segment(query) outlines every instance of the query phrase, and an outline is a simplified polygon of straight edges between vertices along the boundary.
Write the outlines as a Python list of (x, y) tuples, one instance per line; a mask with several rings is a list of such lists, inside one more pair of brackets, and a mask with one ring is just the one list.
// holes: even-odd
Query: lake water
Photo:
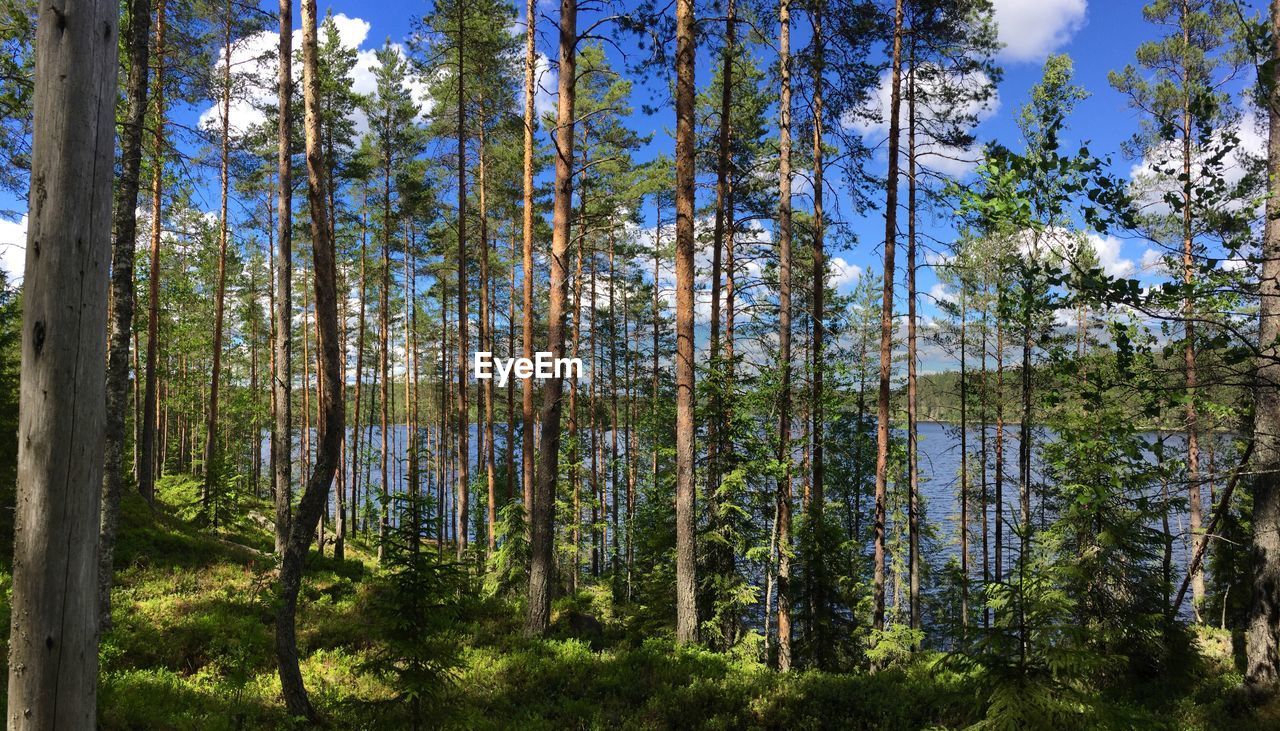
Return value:
[[(932, 527), (933, 536), (922, 545), (922, 557), (935, 575), (952, 559), (960, 559), (960, 503), (959, 499), (960, 443), (958, 427), (934, 422), (919, 423), (918, 446), (922, 507), (925, 521)], [(1006, 544), (1005, 567), (1016, 565), (1017, 539), (1012, 529), (1020, 517), (1017, 462), (1018, 452), (1017, 424), (1005, 425), (1005, 467), (1004, 512)], [(1212, 483), (1221, 488), (1230, 469), (1229, 446), (1230, 434), (1202, 435), (1202, 468), (1205, 473), (1202, 498), (1206, 526), (1214, 508), (1209, 501)], [(380, 430), (376, 425), (362, 430), (360, 476), (361, 494), (375, 494), (380, 484)], [(407, 444), (409, 436), (405, 425), (398, 425), (389, 432), (391, 458), (388, 467), (392, 493), (404, 493), (408, 483)], [(1189, 555), (1189, 534), (1184, 511), (1171, 515), (1170, 530), (1175, 536), (1174, 561), (1179, 584)], [(980, 517), (970, 512), (970, 567), (974, 576), (981, 576), (981, 548)], [(504, 495), (506, 454), (505, 423), (495, 424), (496, 443), (497, 494)], [(971, 490), (978, 490), (978, 446), (982, 430), (971, 427), (968, 436)], [(473, 480), (482, 480), (483, 472), (477, 473), (474, 466), (480, 438), (479, 429), (473, 425), (470, 441), (470, 456)], [(1165, 434), (1167, 450), (1176, 455), (1183, 441), (1180, 434)], [(442, 493), (446, 515), (455, 510), (452, 485)], [(486, 501), (481, 487), (472, 496), (472, 509), (482, 511)], [(864, 497), (862, 504), (864, 526), (870, 522), (871, 500)], [(1039, 522), (1041, 514), (1038, 497), (1033, 489), (1033, 522)], [(772, 513), (756, 515), (766, 536)], [(988, 426), (989, 455), (994, 453), (995, 428)], [(435, 492), (435, 473), (423, 477), (425, 486)], [(840, 486), (828, 485), (829, 500), (840, 494)], [(269, 438), (263, 438), (264, 464), (269, 460)], [(988, 463), (988, 480), (994, 479), (993, 456)], [(351, 459), (347, 454), (347, 483), (349, 491)], [(607, 457), (610, 433), (602, 432)], [(1041, 430), (1037, 430), (1035, 440), (1050, 438)], [(347, 446), (350, 450), (352, 430), (347, 430)], [(626, 441), (620, 434), (619, 449), (624, 450)], [(990, 525), (994, 531), (994, 510), (990, 510)], [(1158, 437), (1154, 432), (1145, 436), (1151, 441)], [(476, 535), (474, 527), (468, 532), (474, 542)], [(1188, 613), (1190, 601), (1185, 601), (1183, 613)], [(520, 454), (516, 453), (516, 469), (518, 474)], [(648, 464), (649, 453), (642, 456), (643, 464)], [(640, 469), (642, 483), (648, 469)], [(295, 468), (295, 481), (302, 479)], [(337, 500), (330, 499), (330, 512)], [(300, 454), (295, 441), (295, 458)], [(589, 463), (590, 449), (584, 457)]]

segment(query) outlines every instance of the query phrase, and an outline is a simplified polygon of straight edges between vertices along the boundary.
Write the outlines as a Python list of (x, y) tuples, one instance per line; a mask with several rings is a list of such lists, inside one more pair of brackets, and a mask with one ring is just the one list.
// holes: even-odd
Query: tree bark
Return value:
[[(1280, 681), (1280, 345), (1277, 341), (1280, 336), (1280, 90), (1273, 79), (1267, 92), (1269, 125), (1267, 155), (1269, 190), (1262, 253), (1259, 312), (1259, 346), (1262, 352), (1257, 369), (1255, 419), (1254, 428), (1256, 477), (1253, 482), (1252, 597), (1246, 634), (1246, 684), (1260, 691), (1273, 692)], [(1270, 59), (1280, 62), (1280, 0), (1272, 0), (1270, 9), (1271, 35)]]
[(901, 85), (903, 22), (903, 0), (896, 0), (893, 27), (888, 152), (888, 169), (886, 192), (883, 291), (880, 328), (879, 372), (875, 501), (875, 546), (873, 627), (883, 631), (885, 618), (885, 549), (886, 496), (890, 426), (890, 402), (892, 359), (894, 267), (897, 222)]
[(694, 0), (676, 0), (676, 143), (675, 166), (676, 249), (675, 256), (676, 282), (676, 379), (677, 395), (676, 418), (676, 639), (679, 644), (697, 643), (698, 625), (696, 601), (696, 528), (694, 464), (695, 459), (694, 424), (695, 377), (694, 362), (694, 157), (695, 71)]
[(275, 552), (283, 558), (290, 529), (292, 505), (292, 364), (292, 170), (291, 147), (293, 123), (290, 104), (293, 94), (292, 67), (292, 0), (280, 0), (279, 10), (280, 22), (279, 44), (278, 105), (277, 243), (275, 320), (276, 324), (275, 371), (273, 382), (273, 400), (274, 422), (272, 445), (272, 457), (276, 522), (275, 539)]
[(124, 483), (123, 460), (126, 415), (130, 389), (130, 342), (135, 305), (134, 258), (136, 243), (140, 169), (148, 90), (151, 14), (151, 0), (130, 0), (128, 35), (129, 72), (125, 92), (127, 106), (121, 132), (121, 169), (114, 207), (112, 257), (111, 301), (108, 338), (106, 412), (101, 518), (99, 532), (99, 561), (98, 590), (100, 631), (111, 628), (111, 590), (113, 578), (113, 552), (118, 525), (119, 505)]
[(227, 0), (225, 7), (224, 44), (224, 61), (222, 75), (220, 162), (220, 211), (218, 276), (216, 294), (211, 377), (204, 454), (204, 477), (201, 496), (203, 514), (217, 525), (217, 511), (211, 512), (213, 494), (220, 471), (215, 463), (216, 458), (218, 407), (225, 305), (226, 261), (229, 231), (228, 203), (230, 182), (229, 158), (230, 142), (230, 128), (229, 121), (231, 94), (232, 3)]
[[(577, 23), (577, 0), (561, 0), (559, 35), (559, 67), (553, 217), (548, 320), (548, 341), (553, 357), (563, 358), (565, 349), (565, 301), (567, 293), (567, 254), (570, 237), (573, 186), (572, 173), (575, 113)], [(541, 635), (547, 630), (550, 618), (554, 564), (555, 487), (558, 476), (562, 383), (559, 374), (545, 381), (539, 459), (532, 499), (530, 530), (531, 559), (526, 631), (529, 635)]]
[[(533, 260), (534, 198), (533, 175), (534, 171), (535, 89), (534, 75), (536, 63), (535, 36), (537, 21), (536, 0), (528, 0), (526, 11), (526, 47), (524, 77), (525, 104), (524, 108), (522, 230), (522, 356), (527, 359), (533, 359), (533, 330), (534, 324), (533, 301), (534, 283)], [(521, 452), (521, 480), (525, 514), (531, 516), (535, 458), (534, 449), (534, 383), (532, 378), (522, 379), (521, 406), (522, 413)]]
[(464, 3), (458, 2), (457, 126), (457, 184), (458, 192), (457, 233), (458, 285), (457, 289), (458, 353), (457, 424), (458, 429), (457, 530), (456, 555), (460, 559), (464, 556), (468, 543), (469, 471), (469, 416), (467, 379), (469, 342), (468, 335), (468, 286), (466, 235), (466, 207), (467, 203), (466, 164), (465, 41), (465, 28)]
[(154, 487), (156, 472), (157, 373), (160, 264), (160, 250), (162, 229), (163, 181), (165, 151), (165, 116), (166, 112), (164, 92), (165, 48), (165, 20), (166, 0), (158, 0), (156, 15), (155, 46), (155, 121), (151, 199), (151, 221), (148, 280), (149, 289), (146, 364), (141, 435), (136, 480), (139, 491), (148, 501), (154, 502)]
[(909, 622), (913, 629), (921, 629), (920, 583), (921, 579), (920, 548), (918, 442), (917, 312), (916, 264), (917, 260), (917, 223), (916, 97), (916, 73), (915, 40), (913, 37), (908, 48), (910, 57), (907, 82), (908, 122), (908, 228), (906, 269), (908, 309), (907, 327), (908, 375), (907, 391), (908, 451), (908, 563), (910, 583), (909, 596)]
[[(812, 535), (821, 535), (825, 505), (824, 482), (824, 386), (823, 382), (824, 360), (824, 305), (826, 265), (824, 255), (825, 220), (824, 216), (823, 93), (825, 66), (825, 39), (823, 28), (824, 0), (817, 0), (812, 11), (813, 35), (813, 211), (812, 333), (811, 476), (811, 491), (809, 514)], [(825, 556), (818, 554), (810, 570), (810, 601), (813, 617), (814, 657), (819, 668), (827, 667), (829, 621), (827, 617)]]
[(12, 613), (10, 636), (7, 722), (10, 729), (87, 729), (95, 727), (98, 662), (98, 554), (106, 398), (107, 314), (111, 253), (112, 194), (118, 55), (118, 3), (101, 0), (85, 3), (49, 2), (40, 6), (36, 29), (31, 188), (23, 294)]
[(776, 502), (776, 524), (778, 560), (777, 577), (777, 601), (778, 669), (784, 672), (791, 668), (790, 533), (792, 501), (790, 429), (791, 415), (791, 306), (792, 228), (791, 112), (790, 0), (781, 0), (779, 7), (780, 30), (779, 41), (780, 90), (778, 247), (779, 267), (779, 365), (781, 369), (779, 391), (779, 434), (778, 457), (782, 465), (782, 474), (778, 479)]
[(328, 224), (325, 165), (321, 146), (315, 0), (302, 0), (303, 79), (308, 187), (314, 260), (314, 285), (318, 330), (317, 347), (321, 361), (319, 381), (323, 387), (320, 393), (316, 460), (298, 507), (297, 519), (292, 523), (280, 570), (279, 603), (276, 620), (276, 651), (283, 695), (290, 715), (304, 717), (314, 724), (318, 720), (303, 684), (296, 644), (296, 611), (305, 555), (323, 510), (336, 470), (343, 437), (344, 413), (339, 372), (336, 270), (334, 243)]

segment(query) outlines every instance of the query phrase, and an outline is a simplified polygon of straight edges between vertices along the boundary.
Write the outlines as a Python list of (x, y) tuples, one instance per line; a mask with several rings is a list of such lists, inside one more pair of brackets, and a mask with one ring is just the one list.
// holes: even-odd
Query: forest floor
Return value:
[[(608, 591), (588, 589), (577, 597), (558, 600), (551, 639), (529, 640), (520, 635), (518, 606), (496, 599), (478, 601), (450, 637), (460, 654), (450, 683), (422, 705), (425, 728), (524, 729), (630, 728), (953, 729), (980, 723), (992, 706), (981, 679), (953, 669), (939, 653), (922, 653), (915, 662), (875, 674), (775, 673), (752, 657), (755, 649), (723, 654), (676, 647), (668, 637), (650, 638), (654, 628), (611, 604)], [(134, 495), (123, 502), (112, 629), (101, 642), (100, 727), (107, 729), (261, 729), (305, 727), (289, 721), (280, 698), (273, 653), (271, 596), (274, 576), (267, 502), (234, 511), (251, 517), (215, 530), (195, 524), (196, 482), (169, 478), (162, 482), (156, 511)], [(330, 727), (344, 729), (410, 728), (409, 706), (376, 662), (379, 642), (369, 623), (369, 601), (377, 564), (366, 545), (349, 542), (346, 561), (310, 556), (298, 619), (302, 669), (313, 701)], [(1249, 729), (1280, 728), (1280, 705), (1248, 710), (1238, 696), (1228, 637), (1208, 631), (1200, 636), (1200, 667), (1183, 682), (1153, 681), (1150, 685), (1105, 691), (1083, 704), (1074, 728)], [(1013, 711), (1023, 718), (1007, 728), (1037, 727), (1034, 705), (1019, 701)], [(572, 637), (570, 615), (595, 617), (590, 638)], [(8, 574), (0, 620), (8, 627)]]

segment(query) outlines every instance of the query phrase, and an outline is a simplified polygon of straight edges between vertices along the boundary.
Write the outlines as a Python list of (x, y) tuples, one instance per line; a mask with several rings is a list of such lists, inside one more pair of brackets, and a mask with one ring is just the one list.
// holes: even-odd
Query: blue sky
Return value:
[[(998, 100), (976, 130), (981, 141), (998, 140), (1015, 148), (1020, 145), (1015, 118), (1032, 85), (1039, 79), (1042, 60), (1051, 52), (1066, 52), (1074, 58), (1077, 82), (1091, 93), (1070, 122), (1067, 143), (1070, 147), (1087, 140), (1094, 153), (1113, 156), (1115, 173), (1127, 175), (1136, 161), (1123, 159), (1119, 151), (1120, 143), (1137, 129), (1138, 116), (1108, 84), (1107, 74), (1132, 61), (1137, 45), (1160, 32), (1143, 20), (1139, 0), (994, 0), (1001, 39), (1007, 45), (998, 58), (1006, 73), (998, 88)], [(398, 43), (409, 33), (412, 18), (425, 10), (427, 5), (398, 2), (340, 0), (320, 7), (338, 15), (344, 39), (362, 51), (354, 86), (362, 92), (372, 87), (368, 71), (373, 52), (386, 38)], [(842, 206), (839, 180), (832, 182), (828, 195), (838, 199), (828, 207), (859, 237), (857, 247), (831, 253), (841, 287), (850, 287), (858, 272), (878, 268), (883, 234), (883, 212), (877, 210), (853, 219), (847, 205)], [(1151, 258), (1146, 242), (1113, 238), (1096, 242), (1105, 266), (1114, 274), (1149, 279), (1157, 275), (1143, 268), (1144, 257)], [(674, 150), (668, 132), (674, 125), (669, 109), (654, 115), (635, 113), (630, 122), (637, 131), (655, 134), (641, 158)], [(0, 222), (0, 266), (13, 275), (20, 271), (25, 222)], [(539, 0), (540, 18), (539, 51), (554, 58), (554, 33), (559, 3)], [(543, 75), (539, 106), (546, 110), (554, 107), (554, 72)], [(951, 227), (945, 222), (926, 217), (922, 223), (933, 235), (945, 241)], [(796, 47), (802, 47), (808, 37), (808, 19), (795, 11)], [(921, 292), (941, 294), (931, 271), (925, 266), (919, 276)], [(188, 121), (212, 115), (211, 103), (174, 113)], [(699, 55), (698, 83), (706, 83), (712, 75), (712, 60), (706, 52)], [(246, 55), (251, 47), (274, 44), (274, 39), (266, 35), (243, 44)], [(868, 143), (882, 144), (884, 131), (871, 129), (865, 134)], [(870, 164), (882, 175), (886, 159), (882, 151)], [(637, 90), (636, 107), (651, 98), (648, 89)], [(921, 305), (926, 317), (935, 310), (927, 295)], [(1245, 145), (1261, 145), (1261, 136), (1246, 135)], [(588, 26), (594, 19), (586, 12), (579, 26)], [(5, 207), (18, 208), (22, 205), (2, 201)], [(515, 20), (523, 24), (522, 6)], [(217, 196), (205, 195), (211, 207)], [(650, 83), (666, 83), (660, 76)], [(207, 184), (215, 182), (212, 170)]]

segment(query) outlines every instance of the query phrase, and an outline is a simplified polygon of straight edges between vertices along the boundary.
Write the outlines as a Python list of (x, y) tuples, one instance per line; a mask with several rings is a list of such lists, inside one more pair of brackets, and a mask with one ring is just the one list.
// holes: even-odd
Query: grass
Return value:
[[(606, 588), (588, 586), (577, 596), (558, 599), (550, 638), (528, 640), (519, 631), (520, 608), (502, 600), (478, 600), (456, 632), (460, 662), (438, 699), (424, 706), (427, 727), (467, 729), (692, 728), (725, 729), (959, 729), (982, 721), (987, 701), (979, 679), (955, 670), (934, 652), (910, 664), (876, 674), (776, 673), (755, 660), (752, 648), (724, 654), (675, 646), (669, 637), (643, 638), (622, 607), (613, 606)], [(273, 650), (273, 562), (268, 503), (241, 497), (241, 518), (213, 529), (196, 519), (197, 482), (171, 476), (160, 483), (156, 510), (134, 495), (123, 501), (112, 628), (101, 642), (100, 726), (105, 729), (261, 729), (306, 727), (288, 717), (280, 699)], [(369, 667), (378, 640), (370, 627), (370, 599), (378, 569), (368, 545), (349, 540), (346, 561), (310, 556), (299, 611), (299, 645), (303, 673), (314, 704), (331, 727), (345, 729), (408, 728), (408, 707), (384, 675)], [(1094, 717), (1099, 728), (1206, 729), (1280, 727), (1280, 706), (1273, 704), (1255, 712), (1242, 703), (1228, 638), (1213, 630), (1198, 630), (1201, 668), (1180, 687), (1161, 682), (1100, 695)], [(574, 637), (567, 619), (573, 613), (591, 614), (602, 626), (592, 637)], [(9, 576), (3, 573), (3, 618), (7, 627)]]

